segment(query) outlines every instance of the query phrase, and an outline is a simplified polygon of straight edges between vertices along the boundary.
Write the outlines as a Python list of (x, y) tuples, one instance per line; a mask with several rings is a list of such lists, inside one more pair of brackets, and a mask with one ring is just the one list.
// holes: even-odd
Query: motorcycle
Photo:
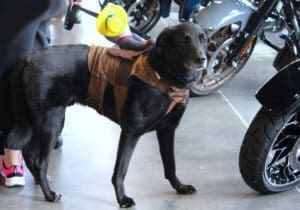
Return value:
[(297, 8), (298, 1), (282, 1), (284, 12), (289, 33), (283, 36), (285, 43), (284, 47), (280, 49), (274, 62), (274, 66), (280, 71), (261, 87), (255, 96), (262, 106), (252, 121), (244, 137), (239, 156), (239, 164), (240, 172), (245, 182), (253, 189), (264, 194), (284, 191), (288, 190), (297, 185), (300, 181), (300, 86), (299, 82), (300, 78), (300, 60), (299, 27), (300, 21)]
[(244, 180), (250, 187), (259, 192), (264, 194), (284, 191), (288, 190), (297, 185), (300, 181), (300, 86), (299, 82), (300, 78), (300, 60), (297, 60), (282, 69), (257, 92), (256, 97), (262, 105), (250, 125), (243, 140), (239, 157), (239, 164), (240, 172)]
[[(243, 67), (248, 61), (259, 38), (265, 43), (279, 52), (280, 48), (271, 42), (266, 35), (267, 31), (276, 33), (282, 30), (293, 21), (294, 16), (296, 16), (296, 11), (286, 7), (296, 7), (297, 1), (273, 0), (258, 1), (250, 0), (215, 0), (205, 1), (201, 0), (201, 4), (194, 4), (193, 9), (188, 9), (191, 13), (188, 20), (202, 26), (205, 30), (209, 38), (208, 51), (207, 49), (208, 65), (199, 78), (193, 85), (191, 89), (192, 94), (197, 95), (206, 95), (214, 92), (235, 76)], [(129, 18), (130, 27), (136, 31), (141, 31), (147, 33), (157, 22), (162, 17), (168, 17), (170, 10), (171, 0), (124, 0), (124, 7), (127, 11)], [(182, 0), (175, 1), (182, 6), (187, 6), (182, 4)], [(183, 13), (179, 11), (179, 21), (182, 15)], [(186, 7), (180, 10), (185, 11)], [(108, 1), (116, 1), (114, 0), (105, 0)], [(187, 5), (191, 8), (192, 5)], [(291, 11), (292, 13), (284, 12)]]

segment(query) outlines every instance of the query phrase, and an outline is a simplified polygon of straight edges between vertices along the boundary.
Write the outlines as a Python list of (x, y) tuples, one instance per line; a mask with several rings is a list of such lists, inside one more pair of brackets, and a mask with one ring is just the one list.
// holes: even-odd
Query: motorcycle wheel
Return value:
[(285, 114), (277, 114), (264, 108), (260, 109), (253, 120), (245, 136), (240, 150), (239, 163), (240, 172), (246, 184), (256, 191), (265, 194), (279, 192), (291, 189), (294, 186), (300, 181), (300, 103)]
[[(222, 86), (227, 82), (231, 80), (244, 66), (246, 64), (252, 53), (256, 44), (257, 37), (253, 37), (251, 41), (247, 46), (236, 67), (229, 66), (226, 62), (227, 57), (232, 51), (234, 47), (235, 43), (235, 36), (227, 37), (222, 35), (223, 32), (221, 32), (216, 36), (212, 36), (208, 45), (207, 55), (208, 59), (208, 63), (207, 67), (197, 81), (194, 82), (191, 88), (191, 96), (201, 96), (210, 94), (214, 92)], [(220, 42), (220, 36), (222, 40)]]
[(137, 0), (135, 1), (124, 1), (125, 5), (125, 10), (127, 11), (128, 17), (128, 21), (130, 28), (134, 29), (134, 31), (138, 31), (142, 32), (146, 34), (147, 33), (156, 25), (159, 20), (161, 16), (161, 8), (160, 1), (156, 0), (154, 0), (150, 8), (146, 9), (145, 4), (148, 0)]

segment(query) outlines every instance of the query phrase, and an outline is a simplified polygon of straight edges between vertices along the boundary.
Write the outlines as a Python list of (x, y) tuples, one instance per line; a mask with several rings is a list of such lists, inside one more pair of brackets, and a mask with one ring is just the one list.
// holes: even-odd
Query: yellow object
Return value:
[(125, 10), (120, 6), (115, 4), (109, 3), (100, 11), (100, 12), (97, 18), (96, 26), (99, 33), (100, 33), (105, 36), (109, 37), (113, 37), (118, 36), (122, 34), (126, 28), (127, 24), (127, 14)]

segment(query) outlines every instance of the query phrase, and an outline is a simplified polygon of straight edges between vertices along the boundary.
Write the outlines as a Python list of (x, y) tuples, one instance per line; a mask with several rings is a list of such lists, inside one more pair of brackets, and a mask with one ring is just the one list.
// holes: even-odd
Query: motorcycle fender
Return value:
[(201, 26), (206, 30), (209, 36), (210, 36), (221, 28), (228, 25), (235, 23), (241, 23), (241, 30), (243, 30), (250, 16), (255, 10), (255, 9), (249, 2), (241, 0), (212, 0), (212, 2), (205, 8), (196, 13), (192, 20), (197, 23)]
[(300, 102), (300, 59), (293, 62), (282, 69), (260, 88), (256, 94), (257, 100), (266, 108), (270, 110), (274, 110), (278, 112), (285, 112), (289, 110), (295, 104)]

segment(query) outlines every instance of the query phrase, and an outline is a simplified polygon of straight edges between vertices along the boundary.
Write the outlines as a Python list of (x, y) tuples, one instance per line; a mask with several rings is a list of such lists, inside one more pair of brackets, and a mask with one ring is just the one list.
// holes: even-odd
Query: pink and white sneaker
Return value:
[(5, 165), (3, 160), (0, 160), (0, 170), (1, 174), (4, 178), (5, 181), (4, 184), (7, 187), (21, 187), (25, 185), (25, 171), (22, 165), (20, 166), (18, 166), (14, 165), (8, 168)]

